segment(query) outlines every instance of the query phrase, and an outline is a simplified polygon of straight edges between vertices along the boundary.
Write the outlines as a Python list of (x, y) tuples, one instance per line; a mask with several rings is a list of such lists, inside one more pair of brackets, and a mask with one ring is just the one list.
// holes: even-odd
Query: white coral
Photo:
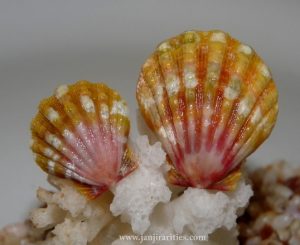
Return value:
[(149, 217), (157, 204), (161, 202), (165, 203), (169, 201), (171, 196), (171, 192), (168, 187), (160, 168), (165, 163), (165, 154), (161, 148), (160, 142), (151, 146), (149, 144), (147, 136), (142, 136), (137, 139), (135, 146), (135, 152), (137, 152), (139, 161), (139, 168), (130, 175), (118, 183), (114, 192), (115, 196), (110, 208), (114, 215), (121, 215), (123, 220), (131, 223), (133, 231), (139, 234), (143, 234), (150, 225)]
[(89, 201), (74, 189), (73, 185), (67, 180), (60, 179), (55, 177), (49, 177), (49, 182), (60, 189), (58, 192), (52, 192), (39, 188), (37, 192), (38, 199), (47, 204), (45, 208), (38, 208), (31, 213), (31, 220), (35, 227), (43, 229), (54, 228), (48, 235), (47, 239), (44, 241), (37, 244), (41, 245), (56, 245), (65, 244), (84, 245), (92, 241), (105, 225), (111, 221), (113, 217), (109, 211), (109, 204), (112, 198), (110, 193), (106, 193), (100, 198), (94, 201)]
[(169, 204), (173, 211), (172, 222), (174, 229), (177, 233), (182, 233), (186, 229), (196, 235), (208, 235), (210, 234), (219, 228), (224, 227), (229, 230), (233, 228), (236, 223), (237, 213), (239, 209), (245, 207), (253, 193), (251, 187), (243, 182), (242, 181), (234, 192), (221, 192), (223, 191), (213, 192), (208, 190), (192, 188), (188, 188), (181, 196)]

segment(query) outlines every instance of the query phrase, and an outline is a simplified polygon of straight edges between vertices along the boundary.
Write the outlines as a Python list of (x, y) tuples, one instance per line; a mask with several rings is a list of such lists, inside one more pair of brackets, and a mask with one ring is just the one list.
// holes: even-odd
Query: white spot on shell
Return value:
[(245, 117), (249, 114), (250, 110), (250, 107), (249, 102), (247, 98), (245, 98), (239, 103), (238, 114), (243, 116)]
[(225, 88), (224, 93), (224, 97), (229, 100), (233, 100), (235, 99), (239, 96), (240, 92), (240, 81), (237, 77), (233, 77), (230, 81), (227, 87)]
[(264, 117), (259, 124), (259, 127), (262, 128), (264, 127), (265, 130), (266, 128), (267, 127), (269, 123), (268, 122), (268, 117)]
[(43, 153), (44, 153), (45, 156), (49, 158), (51, 158), (52, 157), (54, 153), (52, 149), (48, 148), (45, 148)]
[(54, 161), (58, 161), (60, 157), (58, 154), (53, 154), (52, 158)]
[(169, 43), (168, 42), (164, 42), (160, 44), (157, 49), (159, 50), (157, 51), (166, 51), (171, 49), (171, 47)]
[[(145, 62), (143, 66), (143, 70), (144, 69), (152, 65), (153, 65), (153, 59), (152, 58), (148, 58)], [(144, 80), (142, 76), (140, 79)]]
[(237, 98), (239, 93), (238, 91), (230, 87), (226, 87), (224, 94), (225, 98), (229, 100), (233, 100)]
[(194, 72), (185, 72), (184, 77), (185, 87), (191, 89), (196, 87), (197, 85), (197, 80), (196, 76)]
[(158, 102), (159, 104), (163, 99), (163, 86), (160, 84), (159, 83), (156, 87), (156, 92), (155, 96), (156, 94), (156, 99)]
[(67, 129), (64, 129), (63, 134), (64, 138), (68, 141), (70, 142), (74, 142), (75, 140), (75, 136), (72, 132)]
[(206, 104), (204, 107), (203, 114), (204, 121), (203, 122), (204, 127), (208, 127), (211, 123), (211, 120), (210, 119), (213, 112), (211, 109), (210, 105), (208, 104), (210, 103)]
[(169, 96), (171, 96), (175, 94), (177, 94), (177, 93), (179, 90), (179, 81), (177, 77), (171, 81), (166, 83), (166, 86)]
[(143, 105), (146, 110), (155, 104), (155, 101), (150, 97), (151, 98), (143, 97), (141, 98), (142, 102)]
[(48, 158), (50, 158), (54, 160), (54, 161), (58, 161), (60, 157), (57, 153), (56, 155), (55, 152), (50, 148), (45, 148), (43, 154), (44, 152), (44, 155)]
[(224, 33), (222, 32), (216, 32), (212, 34), (210, 40), (215, 42), (219, 42), (226, 43), (226, 37)]
[(55, 171), (55, 162), (51, 161), (50, 159), (48, 162), (48, 170), (50, 174), (53, 174)]
[(201, 37), (200, 36), (196, 31), (191, 30), (189, 31), (184, 32), (185, 37), (186, 36), (188, 36), (192, 35), (192, 36), (194, 40), (194, 42), (200, 42), (201, 41)]
[(67, 85), (63, 85), (59, 86), (56, 90), (55, 95), (57, 99), (59, 99), (65, 95), (68, 91), (69, 89)]
[(239, 51), (247, 55), (250, 55), (252, 52), (251, 46), (250, 48), (249, 46), (244, 44), (240, 44), (238, 48), (238, 52)]
[(159, 131), (158, 129), (158, 134), (162, 136), (163, 138), (167, 138), (167, 135), (165, 130), (164, 127), (160, 127)]
[(94, 104), (92, 100), (89, 96), (85, 95), (81, 96), (80, 97), (81, 104), (84, 110), (89, 113), (95, 112), (95, 108)]
[(65, 172), (65, 177), (67, 178), (71, 178), (72, 176), (72, 171), (70, 169), (66, 169)]
[(30, 139), (30, 147), (34, 147), (33, 146), (35, 143), (36, 142), (32, 139)]
[(58, 148), (60, 147), (62, 143), (60, 139), (58, 138), (53, 134), (47, 134), (46, 137), (46, 142), (50, 144), (51, 145), (53, 145), (56, 149), (60, 149)]
[(260, 68), (260, 70), (263, 76), (264, 76), (268, 78), (270, 77), (270, 72), (268, 68), (265, 64), (262, 64)]
[(47, 112), (47, 119), (51, 122), (53, 122), (57, 120), (58, 118), (59, 120), (59, 116), (58, 112), (51, 107), (50, 107)]
[(172, 144), (176, 144), (176, 141), (174, 133), (171, 126), (169, 124), (167, 127), (166, 125), (165, 131), (168, 138)]
[(69, 162), (66, 164), (68, 168), (74, 171), (75, 169), (75, 165), (72, 163)]
[(113, 104), (111, 111), (111, 114), (119, 114), (124, 116), (128, 116), (128, 110), (126, 105), (124, 101), (114, 101)]
[(210, 119), (205, 119), (204, 122), (204, 127), (208, 127), (211, 123)]
[(87, 183), (88, 181), (88, 180), (77, 174), (76, 175), (76, 179), (82, 183)]
[(215, 62), (212, 62), (208, 64), (207, 71), (207, 78), (209, 82), (210, 84), (211, 82), (211, 85), (215, 86), (217, 81), (219, 80), (219, 78), (221, 70), (220, 64)]
[(107, 120), (109, 117), (109, 109), (107, 105), (105, 104), (101, 104), (100, 107), (100, 114), (102, 119)]
[(257, 123), (261, 120), (262, 116), (261, 110), (258, 106), (255, 110), (253, 115), (251, 119), (251, 123), (255, 124)]
[(158, 134), (164, 138), (168, 138), (171, 142), (172, 144), (176, 144), (176, 141), (174, 133), (171, 127), (172, 126), (167, 126), (165, 129), (162, 125), (158, 131)]

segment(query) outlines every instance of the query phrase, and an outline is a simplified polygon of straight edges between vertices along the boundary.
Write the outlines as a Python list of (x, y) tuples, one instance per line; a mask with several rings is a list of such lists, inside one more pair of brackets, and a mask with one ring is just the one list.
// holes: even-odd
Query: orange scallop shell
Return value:
[(140, 110), (150, 129), (155, 132), (167, 153), (171, 167), (168, 176), (169, 182), (177, 185), (224, 190), (233, 190), (240, 176), (240, 166), (244, 159), (259, 147), (270, 134), (275, 123), (278, 110), (278, 94), (270, 72), (267, 66), (251, 47), (242, 43), (221, 31), (188, 31), (161, 43), (146, 61), (142, 67), (137, 86), (137, 98)]
[(104, 84), (91, 83), (86, 81), (80, 81), (73, 85), (62, 85), (56, 90), (55, 95), (43, 100), (40, 104), (38, 113), (33, 120), (31, 125), (32, 137), (32, 150), (35, 154), (37, 164), (45, 171), (50, 174), (73, 180), (78, 190), (90, 198), (94, 198), (111, 187), (117, 182), (136, 168), (136, 162), (132, 153), (127, 144), (127, 140), (129, 132), (130, 124), (127, 112), (127, 106), (118, 93), (108, 87)]

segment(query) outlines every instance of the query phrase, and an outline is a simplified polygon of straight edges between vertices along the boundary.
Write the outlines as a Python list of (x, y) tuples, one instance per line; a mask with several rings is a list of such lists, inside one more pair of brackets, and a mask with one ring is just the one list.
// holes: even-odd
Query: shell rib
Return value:
[(62, 85), (56, 90), (55, 95), (43, 100), (39, 106), (39, 110), (31, 125), (32, 137), (32, 150), (36, 155), (36, 162), (46, 172), (53, 175), (74, 180), (79, 190), (91, 198), (95, 197), (111, 187), (118, 181), (131, 172), (136, 166), (133, 155), (127, 144), (127, 140), (129, 132), (130, 124), (127, 112), (127, 106), (118, 93), (108, 87), (104, 84), (98, 84), (85, 81), (80, 81), (73, 85)]
[(239, 168), (244, 159), (250, 154), (269, 136), (275, 123), (278, 110), (278, 94), (269, 70), (265, 64), (252, 48), (240, 42), (221, 31), (189, 31), (161, 43), (154, 52), (146, 61), (142, 67), (137, 86), (137, 98), (141, 112), (150, 129), (155, 132), (167, 153), (171, 167), (168, 177), (170, 182), (177, 185), (224, 190), (230, 190), (234, 188), (241, 174)]

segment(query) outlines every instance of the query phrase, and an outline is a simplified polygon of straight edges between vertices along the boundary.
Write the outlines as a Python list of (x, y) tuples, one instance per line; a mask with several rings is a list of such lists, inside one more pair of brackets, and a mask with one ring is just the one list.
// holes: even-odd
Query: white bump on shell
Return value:
[(205, 128), (206, 127), (210, 126), (211, 123), (210, 119), (205, 119), (203, 125), (204, 123)]
[(50, 160), (48, 162), (48, 169), (49, 173), (53, 174), (55, 171), (55, 162), (54, 162)]
[(107, 120), (109, 117), (109, 109), (107, 105), (105, 104), (101, 104), (100, 107), (100, 112), (101, 118)]
[(67, 93), (69, 89), (67, 85), (63, 85), (59, 86), (56, 90), (55, 95), (57, 99), (59, 99)]
[(71, 178), (72, 176), (72, 171), (70, 169), (66, 169), (65, 172), (65, 177), (67, 178)]
[(60, 157), (58, 154), (54, 154), (53, 153), (52, 158), (54, 161), (58, 161)]
[(238, 91), (234, 89), (229, 86), (225, 88), (224, 94), (225, 98), (229, 100), (233, 100), (237, 98), (239, 94), (239, 91)]
[(67, 163), (66, 164), (69, 169), (74, 171), (76, 167), (75, 168), (75, 164), (69, 162)]
[(89, 113), (95, 112), (95, 108), (94, 104), (92, 100), (89, 96), (85, 95), (81, 96), (80, 97), (81, 104), (84, 110)]
[(168, 125), (165, 129), (166, 134), (168, 138), (172, 144), (176, 144), (176, 141), (174, 133), (170, 125)]
[(164, 138), (167, 138), (167, 134), (163, 126), (159, 128), (161, 129), (158, 130), (158, 134)]
[(46, 137), (47, 144), (48, 143), (52, 145), (57, 149), (61, 146), (62, 142), (61, 144), (60, 138), (59, 140), (54, 134), (47, 134)]
[(238, 51), (242, 52), (247, 55), (249, 55), (253, 52), (252, 51), (251, 47), (248, 46), (244, 44), (240, 44), (238, 48)]
[(268, 117), (264, 117), (259, 124), (260, 128), (267, 127)]
[(208, 64), (207, 71), (207, 79), (210, 81), (207, 81), (213, 85), (216, 85), (216, 83), (219, 79), (220, 74), (221, 70), (221, 67), (219, 63), (215, 62), (211, 62)]
[(204, 127), (209, 127), (207, 126), (211, 125), (211, 117), (213, 112), (212, 111), (208, 102), (205, 106), (204, 104), (203, 116), (204, 120), (203, 123)]
[(237, 76), (233, 76), (227, 87), (225, 88), (224, 93), (224, 97), (229, 100), (233, 100), (237, 98), (239, 96), (240, 92), (240, 86), (241, 82), (240, 82), (238, 77)]
[(52, 157), (54, 153), (52, 149), (48, 148), (45, 148), (43, 153), (44, 153), (45, 156), (49, 158), (51, 158)]
[(171, 47), (169, 43), (168, 42), (164, 42), (160, 44), (157, 49), (160, 51), (165, 51), (171, 49)]
[(258, 106), (255, 110), (253, 115), (251, 119), (251, 123), (255, 124), (256, 123), (257, 123), (261, 120), (262, 116), (261, 110)]
[(215, 42), (219, 42), (226, 43), (226, 37), (224, 33), (222, 32), (216, 32), (212, 34), (210, 40)]
[(63, 131), (63, 135), (65, 139), (68, 139), (66, 140), (72, 142), (73, 141), (74, 142), (75, 137), (73, 133), (69, 130), (68, 129), (64, 129)]
[(187, 31), (183, 33), (186, 35), (190, 34), (194, 35), (195, 39), (196, 38), (195, 42), (200, 42), (201, 38), (199, 34), (195, 31), (189, 30), (191, 31)]
[[(148, 58), (145, 62), (143, 66), (143, 69), (152, 65), (153, 64), (153, 60), (150, 58)], [(139, 78), (142, 79), (144, 81), (143, 77)]]
[(145, 109), (147, 109), (154, 105), (155, 103), (156, 102), (152, 99), (154, 98), (149, 97), (151, 98), (143, 97), (141, 98), (142, 102), (142, 103)]
[(270, 77), (270, 72), (268, 68), (265, 64), (262, 64), (260, 68), (260, 70), (263, 75), (264, 76), (268, 78)]
[(197, 85), (197, 81), (196, 76), (194, 72), (186, 72), (185, 74), (184, 72), (184, 77), (185, 87), (191, 89), (196, 87)]
[(177, 94), (177, 93), (179, 90), (179, 82), (178, 78), (175, 78), (171, 81), (166, 83), (166, 88), (168, 92), (169, 95), (171, 96), (175, 94)]
[(59, 160), (60, 156), (58, 154), (54, 154), (56, 153), (50, 148), (45, 148), (43, 153), (44, 153), (45, 156), (54, 160), (55, 161)]
[(47, 112), (47, 118), (50, 122), (54, 122), (55, 120), (59, 119), (59, 115), (58, 112), (51, 107), (50, 107)]
[(156, 97), (158, 101), (159, 104), (163, 99), (163, 88), (161, 84), (158, 84), (156, 87)]
[(250, 110), (249, 102), (247, 98), (244, 98), (240, 103), (239, 105), (238, 112), (239, 115), (242, 115), (246, 117), (249, 114)]
[(124, 116), (128, 116), (128, 110), (126, 105), (124, 101), (114, 101), (113, 104), (111, 111), (111, 114), (119, 114)]

